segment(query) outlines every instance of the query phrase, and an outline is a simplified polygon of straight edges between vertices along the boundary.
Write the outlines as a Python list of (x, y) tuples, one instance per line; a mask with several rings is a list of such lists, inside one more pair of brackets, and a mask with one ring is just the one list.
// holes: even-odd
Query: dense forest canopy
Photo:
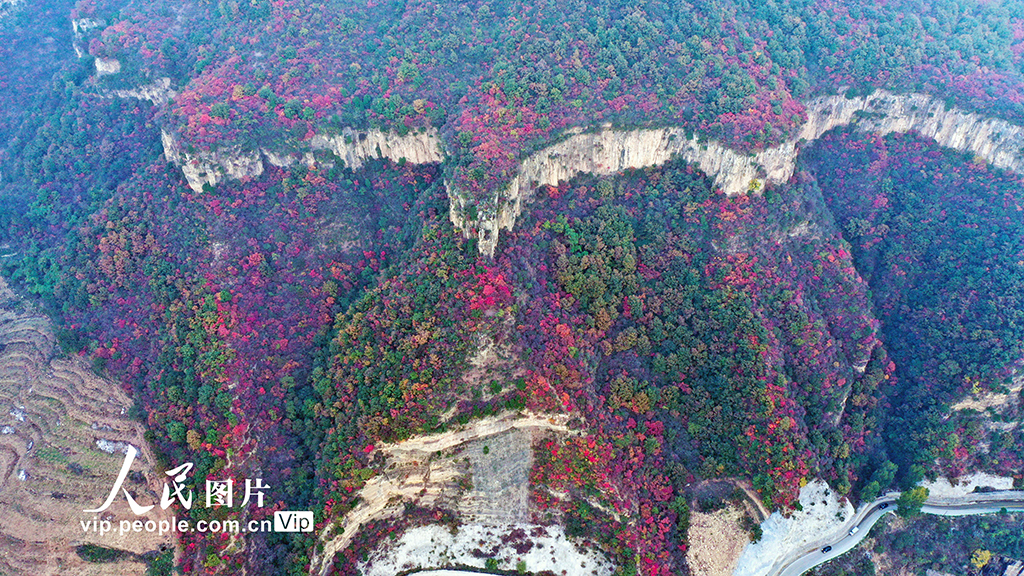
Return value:
[(80, 22), (75, 43), (91, 58), (119, 62), (120, 73), (104, 75), (97, 86), (140, 86), (166, 76), (179, 93), (163, 122), (200, 150), (237, 143), (251, 149), (276, 141), (297, 141), (342, 127), (380, 127), (402, 131), (430, 125), (441, 128), (450, 150), (464, 156), (453, 168), (460, 185), (479, 194), (500, 184), (524, 149), (557, 136), (566, 127), (605, 122), (628, 124), (676, 123), (743, 149), (759, 149), (792, 135), (803, 119), (801, 100), (815, 93), (883, 87), (931, 92), (970, 108), (1017, 119), (1024, 113), (1018, 68), (1022, 46), (1021, 8), (1017, 3), (891, 2), (884, 5), (825, 2), (722, 2), (666, 3), (574, 2), (566, 5), (544, 2), (259, 2), (236, 3), (78, 2), (71, 15)]
[[(744, 2), (384, 2), (83, 0), (13, 6), (0, 16), (0, 235), (2, 275), (52, 314), (63, 353), (81, 355), (128, 390), (165, 465), (194, 461), (198, 480), (261, 472), (274, 489), (274, 506), (246, 511), (257, 520), (281, 509), (312, 509), (322, 530), (359, 504), (359, 490), (380, 471), (379, 446), (505, 413), (568, 414), (576, 436), (537, 443), (530, 475), (533, 520), (553, 518), (611, 558), (620, 574), (687, 574), (689, 487), (704, 478), (747, 478), (770, 509), (790, 509), (807, 481), (824, 478), (840, 495), (867, 500), (931, 476), (982, 470), (1022, 480), (1024, 436), (1019, 413), (949, 411), (965, 395), (1008, 391), (1024, 356), (1024, 200), (1020, 177), (910, 134), (881, 136), (836, 130), (802, 150), (794, 178), (755, 193), (727, 196), (699, 169), (680, 161), (603, 177), (585, 175), (544, 188), (491, 258), (450, 222), (448, 190), (456, 188), (481, 201), (505, 184), (526, 154), (576, 128), (674, 125), (747, 154), (794, 137), (806, 118), (804, 102), (819, 94), (920, 91), (967, 110), (1024, 124), (1024, 5), (1018, 2)], [(160, 133), (172, 134), (190, 154), (266, 149), (305, 152), (314, 135), (340, 135), (344, 128), (440, 133), (447, 157), (439, 165), (372, 159), (357, 171), (332, 154), (195, 191), (163, 153)], [(245, 545), (195, 533), (182, 535), (182, 568), (189, 573), (305, 574), (322, 546), (316, 535), (248, 534)], [(379, 542), (413, 524), (453, 520), (451, 510), (417, 510), (410, 502), (403, 520), (369, 522), (334, 562), (335, 572), (349, 575)], [(501, 351), (503, 377), (481, 378), (476, 359), (484, 349)], [(191, 519), (223, 519), (226, 511), (196, 508)]]

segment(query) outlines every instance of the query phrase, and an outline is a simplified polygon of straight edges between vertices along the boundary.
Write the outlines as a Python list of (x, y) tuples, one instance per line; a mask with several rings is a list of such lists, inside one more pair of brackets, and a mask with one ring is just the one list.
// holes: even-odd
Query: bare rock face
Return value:
[[(143, 426), (126, 415), (131, 402), (116, 383), (96, 377), (81, 358), (54, 359), (55, 338), (48, 319), (17, 298), (0, 278), (0, 574), (41, 576), (63, 574), (144, 574), (147, 568), (138, 558), (147, 552), (176, 547), (172, 534), (106, 532), (82, 528), (82, 524), (107, 518), (116, 529), (121, 520), (169, 520), (172, 513), (157, 506), (144, 516), (135, 516), (123, 495), (101, 514), (83, 512), (100, 506), (111, 490), (129, 444), (140, 451), (125, 486), (142, 506), (159, 502), (163, 476), (155, 467), (155, 459), (143, 436)], [(89, 544), (124, 552), (122, 559), (108, 563), (88, 563), (76, 553), (76, 547)]]
[(808, 119), (797, 136), (790, 141), (752, 155), (736, 152), (715, 141), (704, 142), (688, 136), (682, 128), (643, 129), (618, 131), (606, 126), (595, 132), (579, 133), (535, 153), (523, 161), (515, 177), (482, 206), (478, 206), (478, 219), (471, 222), (468, 216), (469, 195), (449, 185), (450, 215), (453, 224), (468, 236), (478, 235), (480, 252), (493, 255), (501, 228), (510, 230), (537, 187), (543, 185), (554, 186), (579, 174), (613, 174), (626, 169), (660, 165), (672, 158), (682, 158), (697, 165), (714, 180), (717, 186), (730, 195), (760, 191), (766, 185), (785, 183), (792, 177), (800, 145), (817, 139), (835, 127), (851, 125), (862, 131), (881, 134), (915, 131), (941, 145), (974, 154), (997, 167), (1020, 172), (1024, 170), (1024, 129), (1011, 123), (946, 106), (943, 102), (922, 94), (898, 94), (881, 90), (870, 96), (847, 99), (843, 96), (829, 96), (807, 102)]
[(78, 58), (84, 57), (88, 51), (88, 40), (87, 35), (90, 31), (100, 29), (106, 26), (106, 21), (99, 19), (87, 18), (71, 19), (73, 34), (73, 47)]
[(157, 105), (165, 105), (177, 96), (177, 92), (170, 88), (171, 83), (170, 78), (162, 77), (149, 84), (130, 89), (120, 89), (106, 90), (101, 93), (106, 97), (115, 98), (133, 98), (147, 100)]
[(23, 0), (0, 0), (0, 20), (1, 20), (14, 12), (18, 8), (23, 4)]
[(264, 169), (260, 151), (247, 152), (236, 146), (213, 151), (192, 153), (185, 151), (178, 140), (172, 133), (162, 130), (161, 135), (165, 159), (180, 166), (190, 188), (197, 192), (201, 192), (205, 183), (214, 186), (226, 179), (234, 179), (239, 180), (258, 177), (263, 173)]
[[(467, 233), (475, 227), (479, 235), (481, 252), (493, 255), (500, 229), (511, 229), (526, 203), (532, 198), (533, 190), (542, 185), (555, 186), (580, 174), (586, 173), (603, 175), (614, 174), (626, 169), (660, 165), (677, 156), (698, 164), (725, 189), (737, 193), (763, 186), (763, 168), (759, 162), (770, 161), (780, 163), (775, 157), (788, 158), (795, 157), (795, 147), (769, 150), (756, 157), (738, 153), (715, 142), (700, 143), (696, 137), (688, 137), (683, 128), (642, 129), (627, 131), (613, 130), (606, 126), (597, 132), (579, 133), (534, 154), (523, 161), (515, 177), (487, 206), (479, 207), (477, 223), (467, 221), (466, 210), (472, 200), (449, 184), (450, 216), (455, 226)], [(791, 167), (786, 179), (793, 173)]]
[(73, 31), (76, 37), (81, 37), (82, 34), (91, 30), (103, 27), (106, 25), (105, 21), (100, 19), (87, 18), (71, 19)]
[(374, 130), (362, 132), (346, 128), (340, 135), (330, 136), (316, 135), (312, 138), (311, 145), (313, 149), (329, 150), (344, 161), (346, 166), (354, 170), (362, 168), (365, 159), (384, 158), (397, 162), (405, 161), (413, 164), (438, 163), (444, 159), (436, 129), (432, 128), (423, 132), (416, 132), (401, 136), (393, 132)]
[(95, 59), (95, 64), (97, 76), (110, 75), (119, 73), (121, 69), (121, 65), (118, 59), (110, 58), (105, 58), (99, 57)]
[(306, 153), (302, 154), (294, 152), (276, 152), (262, 147), (260, 150), (266, 162), (275, 167), (289, 167), (294, 165), (301, 161), (310, 166), (315, 165), (315, 159), (311, 153)]
[(253, 151), (244, 151), (238, 146), (227, 146), (216, 150), (191, 153), (185, 151), (177, 137), (166, 130), (161, 131), (165, 158), (180, 167), (190, 187), (197, 192), (202, 191), (204, 184), (214, 186), (225, 180), (241, 180), (260, 176), (264, 170), (264, 159), (273, 166), (282, 167), (292, 166), (301, 161), (311, 166), (317, 163), (312, 151), (329, 150), (342, 160), (346, 166), (355, 170), (361, 169), (367, 159), (384, 158), (394, 161), (417, 164), (442, 162), (444, 156), (436, 129), (402, 135), (374, 130), (358, 131), (346, 127), (339, 136), (315, 135), (309, 143), (309, 149), (277, 151), (264, 148)]
[(325, 576), (332, 568), (335, 555), (350, 545), (362, 526), (368, 522), (401, 516), (408, 502), (427, 508), (442, 507), (457, 512), (463, 525), (469, 523), (492, 526), (526, 522), (530, 516), (529, 471), (533, 464), (532, 442), (535, 435), (568, 433), (567, 416), (505, 413), (498, 416), (473, 421), (462, 428), (438, 434), (418, 436), (396, 444), (377, 446), (377, 453), (386, 463), (381, 468), (381, 473), (369, 479), (360, 491), (360, 503), (337, 521), (326, 526), (319, 535), (324, 548), (312, 557), (310, 573)]
[(1006, 121), (960, 110), (924, 94), (895, 94), (883, 90), (870, 96), (848, 99), (838, 95), (815, 100), (808, 108), (808, 120), (798, 137), (809, 141), (816, 139), (833, 127), (854, 123), (862, 131), (882, 134), (915, 131), (926, 137), (934, 139), (940, 145), (975, 154), (997, 167), (1020, 172), (1024, 164), (1024, 156), (1021, 149), (1024, 144), (1024, 132), (1021, 127)]
[[(679, 127), (614, 131), (608, 124), (588, 132), (572, 129), (567, 138), (524, 158), (514, 178), (482, 203), (446, 181), (451, 222), (467, 236), (478, 236), (480, 251), (493, 256), (500, 230), (511, 228), (538, 185), (555, 186), (580, 174), (613, 174), (626, 169), (660, 165), (676, 157), (697, 164), (728, 195), (759, 191), (767, 185), (785, 183), (792, 177), (800, 147), (836, 127), (851, 125), (862, 131), (881, 134), (915, 131), (947, 147), (973, 153), (996, 167), (1024, 171), (1024, 131), (1015, 124), (946, 106), (943, 102), (922, 94), (899, 94), (879, 90), (874, 95), (847, 99), (843, 96), (820, 97), (807, 103), (807, 121), (794, 139), (755, 154), (738, 152), (715, 141), (703, 141)], [(192, 190), (226, 180), (258, 177), (264, 171), (264, 159), (274, 166), (290, 166), (300, 161), (315, 165), (314, 150), (329, 150), (352, 169), (360, 170), (368, 159), (382, 158), (415, 164), (443, 162), (445, 155), (436, 129), (402, 135), (393, 132), (344, 130), (338, 135), (315, 135), (304, 150), (274, 151), (266, 149), (247, 151), (232, 145), (208, 152), (186, 153), (174, 135), (164, 131), (162, 135), (166, 159), (180, 166)], [(476, 219), (469, 219), (470, 204), (476, 205)]]

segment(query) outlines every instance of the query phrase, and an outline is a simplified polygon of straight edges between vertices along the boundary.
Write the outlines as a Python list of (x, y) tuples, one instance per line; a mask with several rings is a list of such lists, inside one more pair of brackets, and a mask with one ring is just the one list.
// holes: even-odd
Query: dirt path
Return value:
[(748, 480), (738, 479), (734, 479), (730, 481), (743, 491), (747, 498), (748, 510), (752, 511), (756, 521), (760, 523), (767, 519), (771, 513), (765, 506), (759, 494), (753, 489), (752, 485)]

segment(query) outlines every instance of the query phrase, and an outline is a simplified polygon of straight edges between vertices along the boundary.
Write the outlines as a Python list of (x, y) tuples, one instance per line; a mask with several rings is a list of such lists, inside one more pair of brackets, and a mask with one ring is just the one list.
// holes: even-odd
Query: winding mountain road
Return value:
[[(833, 559), (851, 550), (866, 537), (875, 523), (888, 513), (897, 511), (896, 501), (900, 493), (888, 493), (869, 504), (861, 507), (847, 523), (830, 538), (826, 537), (813, 546), (802, 549), (775, 563), (765, 576), (798, 576), (818, 565)], [(947, 516), (961, 516), (996, 513), (1004, 509), (1008, 511), (1024, 511), (1024, 491), (998, 491), (996, 492), (974, 493), (958, 498), (929, 498), (922, 507), (922, 513)], [(409, 576), (478, 576), (480, 572), (460, 570), (425, 570)], [(828, 546), (829, 552), (821, 551)]]
[[(813, 547), (800, 550), (776, 563), (765, 576), (798, 576), (818, 565), (835, 558), (849, 551), (865, 538), (875, 523), (885, 514), (896, 511), (896, 500), (900, 493), (889, 493), (858, 510), (850, 521), (846, 523), (833, 539), (820, 542)], [(996, 513), (1003, 509), (1010, 511), (1024, 511), (1024, 491), (1001, 491), (973, 494), (960, 498), (929, 498), (922, 507), (922, 513), (949, 516), (961, 516)], [(822, 552), (826, 547), (830, 547), (829, 552)]]

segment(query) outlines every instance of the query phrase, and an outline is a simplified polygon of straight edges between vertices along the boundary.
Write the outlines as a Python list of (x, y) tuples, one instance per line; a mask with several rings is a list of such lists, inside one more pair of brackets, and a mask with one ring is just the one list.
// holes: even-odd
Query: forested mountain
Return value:
[[(314, 510), (317, 530), (308, 533), (180, 534), (180, 567), (188, 574), (356, 574), (381, 547), (416, 526), (474, 524), (459, 503), (487, 487), (471, 474), (395, 496), (356, 524), (352, 519), (395, 474), (396, 443), (524, 414), (562, 427), (528, 437), (522, 518), (537, 526), (556, 525), (606, 558), (616, 574), (689, 574), (687, 529), (692, 485), (713, 478), (748, 480), (769, 510), (792, 510), (802, 486), (817, 477), (853, 501), (914, 485), (923, 478), (983, 471), (1024, 482), (1019, 370), (1024, 356), (1024, 201), (1021, 151), (1006, 148), (1024, 133), (1024, 5), (1015, 1), (544, 2), (58, 0), (44, 6), (0, 2), (0, 267), (13, 288), (36, 299), (56, 323), (61, 348), (121, 382), (167, 471), (189, 461), (197, 494), (208, 480), (261, 478), (271, 486), (264, 506), (178, 510), (188, 520), (267, 519), (280, 510)], [(532, 155), (579, 134), (675, 128), (700, 151), (749, 157), (794, 140), (795, 169), (787, 181), (757, 180), (748, 191), (723, 190), (712, 173), (675, 155), (652, 167), (629, 163), (645, 139), (626, 140), (620, 169), (565, 176), (544, 164), (556, 184), (535, 186), (499, 238), (485, 239), (475, 223), (500, 216), (522, 165)], [(881, 134), (858, 128), (885, 113), (864, 109), (814, 141), (799, 140), (814, 97), (869, 98), (880, 89), (943, 104), (938, 113), (1003, 127), (984, 151), (967, 147), (954, 120), (939, 119), (948, 148), (909, 124)], [(960, 401), (996, 392), (1010, 400), (985, 412), (951, 409)]]

